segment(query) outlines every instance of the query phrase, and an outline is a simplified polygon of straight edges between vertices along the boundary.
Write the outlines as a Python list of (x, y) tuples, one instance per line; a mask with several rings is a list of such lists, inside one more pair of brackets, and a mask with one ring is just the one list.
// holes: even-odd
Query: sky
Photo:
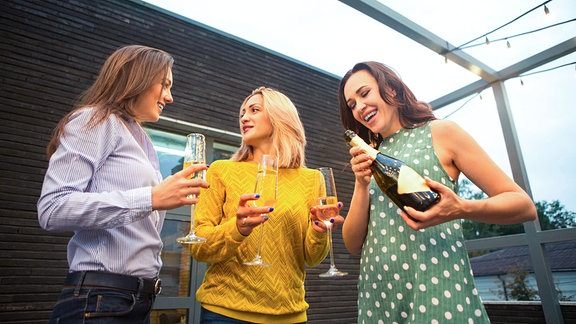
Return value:
[[(444, 58), (337, 0), (145, 0), (149, 3), (175, 13), (183, 19), (190, 19), (340, 77), (357, 62), (372, 60), (382, 62), (394, 68), (419, 99), (428, 102), (476, 81), (479, 77), (451, 62), (446, 63)], [(545, 2), (544, 0), (491, 0), (468, 2), (457, 0), (389, 0), (382, 3), (455, 46), (461, 45), (489, 32), (490, 45), (485, 45), (483, 37), (463, 51), (498, 71), (576, 35), (576, 22), (565, 23), (552, 28), (544, 27), (576, 18), (576, 0), (554, 0), (546, 3), (551, 15), (545, 15), (542, 7), (520, 16)], [(532, 195), (535, 201), (559, 200), (568, 210), (576, 212), (576, 168), (571, 163), (576, 160), (576, 151), (571, 144), (571, 139), (576, 139), (576, 105), (576, 52), (564, 57), (535, 69), (530, 72), (549, 71), (508, 80), (505, 85), (527, 171)], [(495, 102), (490, 88), (434, 112), (437, 116), (455, 121), (471, 134), (506, 173), (512, 176)], [(496, 41), (507, 37), (512, 47), (506, 47), (506, 41)]]

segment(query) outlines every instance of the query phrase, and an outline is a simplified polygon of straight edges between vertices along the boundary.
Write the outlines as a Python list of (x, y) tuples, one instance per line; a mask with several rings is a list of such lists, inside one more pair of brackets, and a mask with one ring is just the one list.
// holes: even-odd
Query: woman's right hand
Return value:
[(364, 152), (365, 151), (358, 147), (353, 147), (348, 151), (352, 157), (350, 160), (351, 168), (355, 175), (356, 181), (358, 183), (367, 186), (370, 182), (372, 175), (370, 167), (372, 163), (370, 156)]
[(198, 196), (200, 192), (200, 188), (209, 188), (209, 184), (204, 179), (188, 179), (196, 172), (200, 172), (207, 169), (207, 164), (195, 164), (166, 178), (166, 179), (156, 186), (152, 188), (152, 210), (168, 210), (183, 206), (197, 203), (199, 200)]

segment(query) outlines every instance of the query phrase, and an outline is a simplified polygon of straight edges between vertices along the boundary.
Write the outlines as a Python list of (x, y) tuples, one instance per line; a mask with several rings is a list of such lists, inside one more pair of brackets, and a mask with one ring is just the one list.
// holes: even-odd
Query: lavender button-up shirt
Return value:
[(151, 188), (162, 181), (157, 155), (149, 138), (136, 122), (128, 122), (128, 128), (117, 116), (112, 115), (95, 127), (87, 128), (86, 124), (92, 115), (92, 109), (88, 108), (74, 114), (66, 126), (58, 148), (50, 160), (37, 206), (40, 225), (48, 231), (75, 231), (68, 245), (68, 260), (70, 271), (85, 271), (89, 270), (104, 271), (144, 277), (157, 277), (162, 265), (160, 254), (163, 246), (160, 235), (166, 211), (152, 211)]

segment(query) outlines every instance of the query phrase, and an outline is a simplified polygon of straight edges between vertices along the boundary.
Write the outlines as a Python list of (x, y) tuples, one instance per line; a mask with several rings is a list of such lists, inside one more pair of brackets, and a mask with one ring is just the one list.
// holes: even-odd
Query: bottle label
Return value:
[(398, 193), (401, 194), (417, 192), (429, 191), (430, 189), (426, 182), (424, 178), (414, 170), (406, 165), (402, 165), (399, 172), (398, 179)]

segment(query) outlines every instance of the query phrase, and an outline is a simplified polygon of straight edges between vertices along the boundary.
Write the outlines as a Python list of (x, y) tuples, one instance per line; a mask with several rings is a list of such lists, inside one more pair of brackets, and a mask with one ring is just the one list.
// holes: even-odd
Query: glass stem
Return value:
[(260, 256), (260, 253), (263, 241), (264, 233), (264, 223), (266, 222), (264, 222), (260, 225), (261, 227), (261, 232), (258, 245), (257, 254), (255, 255)]
[(332, 236), (332, 223), (326, 222), (325, 222), (327, 230), (329, 250), (330, 258), (330, 266), (331, 268), (335, 268), (334, 258)]
[(195, 212), (196, 204), (191, 204), (190, 207), (191, 212), (190, 215), (190, 234), (194, 234), (195, 233), (194, 228), (194, 216)]

